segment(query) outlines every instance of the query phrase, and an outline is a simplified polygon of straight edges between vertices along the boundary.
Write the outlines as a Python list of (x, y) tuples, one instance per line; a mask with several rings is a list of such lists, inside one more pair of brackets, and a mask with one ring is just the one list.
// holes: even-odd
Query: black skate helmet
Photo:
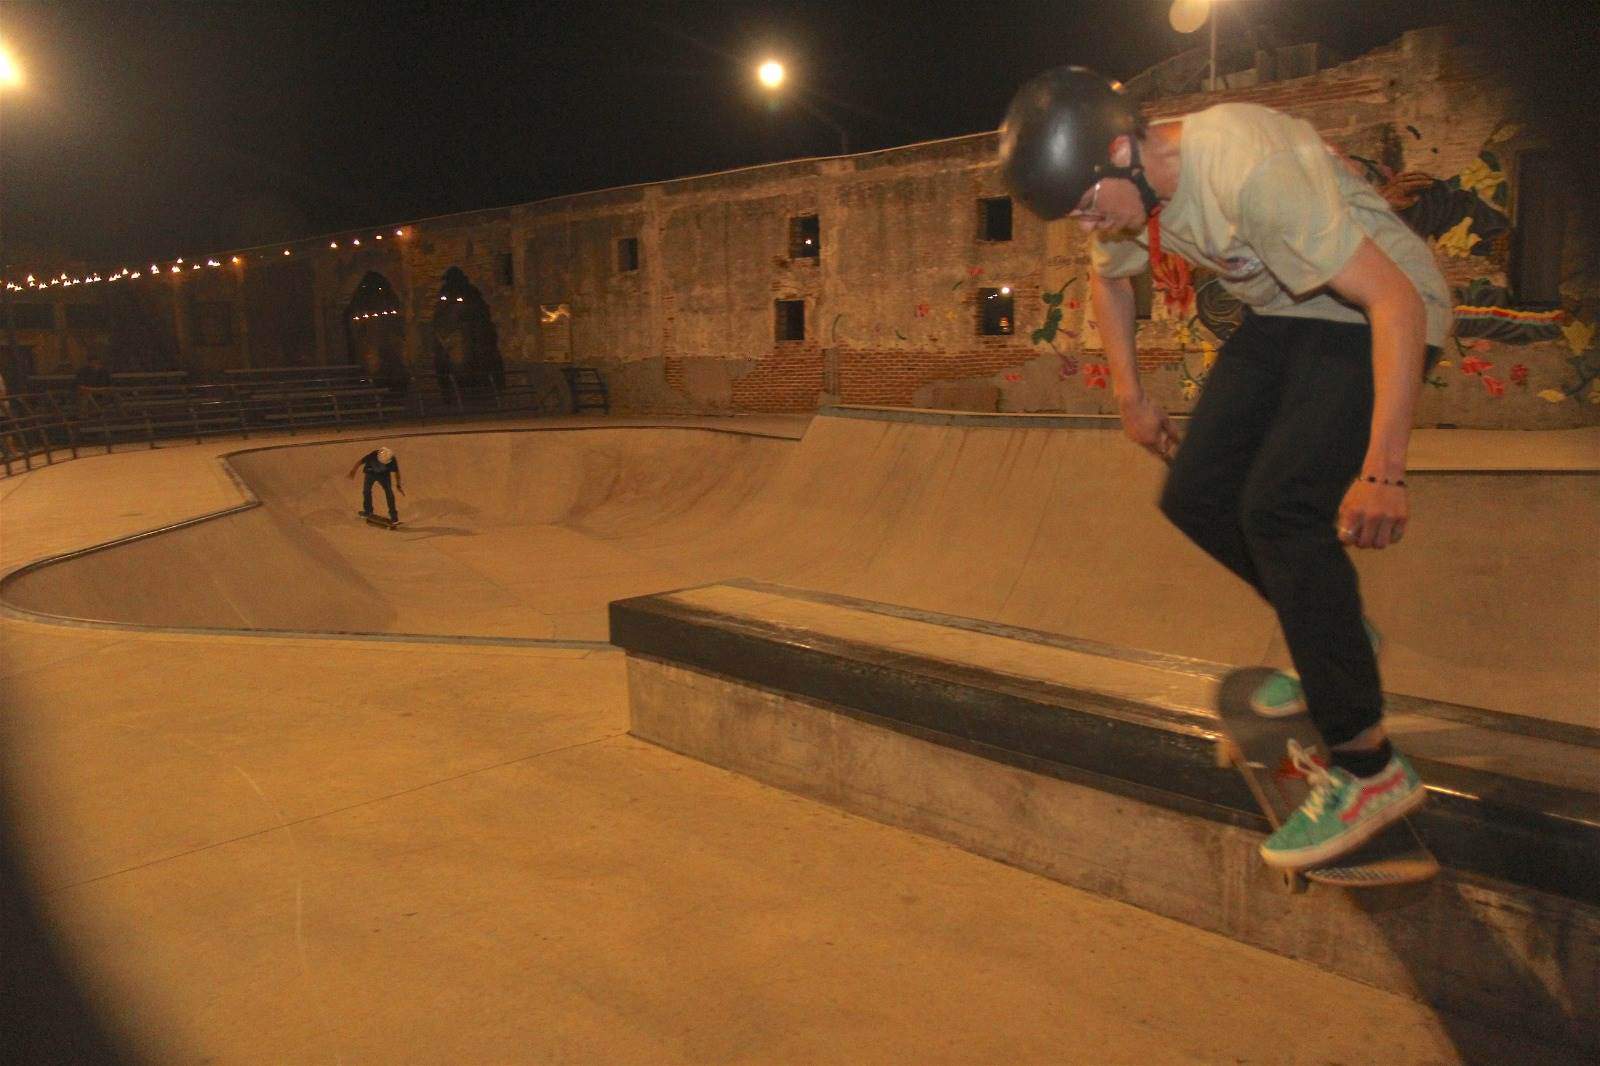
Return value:
[[(1013, 196), (1043, 220), (1057, 219), (1074, 210), (1088, 190), (1102, 178), (1113, 177), (1131, 180), (1139, 190), (1147, 213), (1156, 210), (1157, 196), (1144, 177), (1136, 137), (1143, 129), (1136, 105), (1124, 95), (1119, 86), (1089, 68), (1064, 65), (1042, 73), (1023, 85), (1011, 102), (999, 132), (999, 165), (1001, 176)], [(1131, 166), (1119, 167), (1110, 162), (1110, 142), (1124, 134), (1132, 140)]]

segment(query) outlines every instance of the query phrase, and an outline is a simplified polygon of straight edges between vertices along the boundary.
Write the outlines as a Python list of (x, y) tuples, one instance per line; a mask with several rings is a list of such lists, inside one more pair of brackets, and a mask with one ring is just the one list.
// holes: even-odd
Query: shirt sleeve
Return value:
[(1255, 167), (1240, 190), (1238, 214), (1239, 235), (1283, 286), (1298, 297), (1323, 287), (1353, 256), (1366, 234), (1350, 215), (1333, 168), (1338, 162), (1320, 146), (1313, 148), (1292, 148), (1274, 153)]
[(1091, 266), (1095, 273), (1104, 278), (1118, 278), (1129, 277), (1143, 273), (1149, 264), (1148, 252), (1144, 246), (1131, 239), (1115, 239), (1105, 240), (1097, 233), (1090, 241)]

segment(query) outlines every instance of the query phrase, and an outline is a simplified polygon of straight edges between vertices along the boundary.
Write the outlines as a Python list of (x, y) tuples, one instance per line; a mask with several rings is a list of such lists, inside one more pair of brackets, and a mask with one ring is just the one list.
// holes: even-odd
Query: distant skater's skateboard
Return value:
[[(1326, 759), (1319, 735), (1306, 713), (1279, 718), (1261, 716), (1250, 707), (1250, 697), (1273, 672), (1270, 668), (1254, 667), (1232, 671), (1222, 680), (1216, 699), (1223, 737), (1218, 742), (1218, 765), (1236, 767), (1243, 775), (1260, 808), (1275, 830), (1305, 801), (1310, 791), (1303, 774), (1295, 768), (1288, 752), (1288, 742), (1295, 739), (1309, 754)], [(1375, 887), (1428, 880), (1439, 872), (1440, 866), (1410, 822), (1404, 819), (1385, 828), (1364, 845), (1323, 865), (1298, 871), (1282, 870), (1285, 885), (1292, 891), (1303, 891), (1306, 880), (1349, 888)]]
[(370, 524), (381, 526), (388, 529), (396, 529), (401, 524), (397, 521), (392, 522), (387, 518), (375, 513), (365, 512), (357, 512), (358, 516), (363, 518)]

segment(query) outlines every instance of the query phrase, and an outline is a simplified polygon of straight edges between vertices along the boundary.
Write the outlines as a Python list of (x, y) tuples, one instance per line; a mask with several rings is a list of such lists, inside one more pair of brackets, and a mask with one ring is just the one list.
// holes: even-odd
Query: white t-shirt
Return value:
[[(1257, 313), (1366, 324), (1364, 313), (1323, 288), (1346, 265), (1364, 237), (1370, 237), (1412, 281), (1425, 304), (1428, 344), (1438, 346), (1447, 338), (1453, 314), (1449, 291), (1428, 244), (1400, 220), (1372, 186), (1348, 170), (1309, 123), (1255, 104), (1220, 104), (1182, 118), (1179, 188), (1159, 216), (1162, 248), (1219, 274), (1226, 289)], [(1149, 264), (1144, 234), (1096, 235), (1091, 244), (1091, 265), (1102, 277), (1115, 278), (1140, 274)]]

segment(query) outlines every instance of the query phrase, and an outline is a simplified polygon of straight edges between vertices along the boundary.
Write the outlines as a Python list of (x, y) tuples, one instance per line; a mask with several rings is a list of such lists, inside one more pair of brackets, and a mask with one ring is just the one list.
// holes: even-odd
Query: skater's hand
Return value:
[(1170, 464), (1175, 456), (1182, 437), (1165, 411), (1146, 396), (1141, 396), (1136, 399), (1119, 401), (1120, 416), (1125, 435), (1134, 442)]
[(1343, 543), (1361, 548), (1381, 549), (1400, 542), (1404, 535), (1409, 516), (1406, 488), (1398, 485), (1385, 485), (1357, 479), (1347, 492), (1340, 506), (1337, 526), (1339, 538)]

